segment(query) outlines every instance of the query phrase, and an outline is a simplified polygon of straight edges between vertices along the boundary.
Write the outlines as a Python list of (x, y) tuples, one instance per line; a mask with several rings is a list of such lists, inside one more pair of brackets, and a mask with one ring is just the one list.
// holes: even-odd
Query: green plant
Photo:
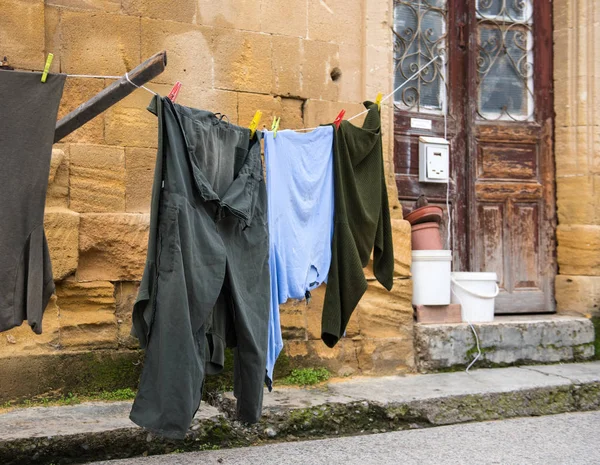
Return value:
[(303, 368), (293, 369), (290, 375), (285, 378), (281, 381), (281, 384), (305, 386), (317, 384), (330, 378), (330, 373), (326, 368), (321, 367), (317, 368)]
[(108, 401), (121, 401), (134, 399), (137, 393), (133, 389), (129, 388), (123, 388), (125, 389), (120, 389), (113, 391), (103, 391), (98, 395), (98, 399)]

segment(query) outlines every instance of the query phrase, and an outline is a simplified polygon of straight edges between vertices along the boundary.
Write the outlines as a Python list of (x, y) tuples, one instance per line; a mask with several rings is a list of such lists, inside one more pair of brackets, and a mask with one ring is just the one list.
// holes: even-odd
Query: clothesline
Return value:
[[(432, 63), (441, 56), (437, 55), (420, 68), (410, 77), (391, 92), (383, 97), (380, 102), (385, 101), (395, 94), (399, 90), (416, 77)], [(116, 79), (121, 79), (123, 76), (107, 76), (95, 75), (73, 74), (67, 74), (68, 77), (83, 78), (93, 78)], [(138, 86), (129, 79), (128, 73), (125, 73), (125, 77), (129, 83), (138, 88), (141, 88), (154, 95), (158, 95), (157, 93), (142, 85)], [(346, 119), (348, 122), (365, 114), (369, 112), (369, 110), (367, 109), (356, 114)], [(303, 128), (295, 129), (295, 131), (311, 131), (317, 129), (317, 127), (313, 127), (311, 128)]]
[[(417, 76), (426, 68), (432, 63), (440, 57), (440, 55), (437, 55), (426, 64), (419, 69), (409, 78), (388, 94), (384, 96), (381, 100), (381, 102), (385, 101), (393, 95), (405, 85), (412, 80)], [(350, 121), (364, 114), (368, 113), (369, 110), (367, 109), (345, 120)], [(318, 128), (304, 128), (302, 129), (298, 129), (295, 131), (310, 131)]]

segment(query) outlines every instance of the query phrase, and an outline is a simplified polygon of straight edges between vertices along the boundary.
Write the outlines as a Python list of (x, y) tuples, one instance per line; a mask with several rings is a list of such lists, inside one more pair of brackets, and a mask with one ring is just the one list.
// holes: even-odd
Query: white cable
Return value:
[(126, 80), (131, 84), (136, 87), (139, 88), (141, 88), (157, 96), (158, 96), (158, 94), (150, 89), (146, 87), (143, 85), (138, 85), (131, 81), (128, 75), (128, 72), (126, 72), (125, 75)]
[[(471, 368), (477, 361), (482, 356), (482, 352), (480, 346), (480, 341), (475, 328), (471, 322), (468, 319), (466, 322), (470, 327), (474, 335), (476, 343), (477, 351), (478, 351), (477, 355), (466, 368), (466, 373), (468, 373)], [(458, 294), (451, 287), (451, 291), (457, 299), (462, 308), (463, 304)]]

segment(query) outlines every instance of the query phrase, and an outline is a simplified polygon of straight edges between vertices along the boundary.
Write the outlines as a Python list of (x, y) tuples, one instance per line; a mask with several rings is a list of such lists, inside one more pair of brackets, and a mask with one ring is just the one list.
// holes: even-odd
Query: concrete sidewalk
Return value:
[(24, 408), (0, 414), (0, 463), (7, 465), (26, 463), (39, 464), (83, 463), (95, 460), (167, 453), (176, 451), (243, 446), (274, 440), (292, 440), (390, 431), (523, 416), (533, 416), (600, 409), (600, 362), (575, 364), (534, 366), (474, 370), (469, 373), (462, 372), (338, 380), (313, 388), (277, 388), (271, 393), (265, 393), (264, 414), (258, 425), (246, 426), (231, 418), (234, 402), (229, 393), (216, 400), (216, 406), (202, 405), (185, 441), (174, 441), (155, 437), (128, 421), (130, 402), (89, 403), (72, 406)]

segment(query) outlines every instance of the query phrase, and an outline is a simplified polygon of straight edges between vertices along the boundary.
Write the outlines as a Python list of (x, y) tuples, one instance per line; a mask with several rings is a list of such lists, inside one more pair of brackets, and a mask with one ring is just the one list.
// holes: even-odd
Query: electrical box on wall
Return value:
[(421, 136), (419, 139), (419, 182), (436, 183), (448, 183), (449, 177), (449, 142), (442, 138)]

